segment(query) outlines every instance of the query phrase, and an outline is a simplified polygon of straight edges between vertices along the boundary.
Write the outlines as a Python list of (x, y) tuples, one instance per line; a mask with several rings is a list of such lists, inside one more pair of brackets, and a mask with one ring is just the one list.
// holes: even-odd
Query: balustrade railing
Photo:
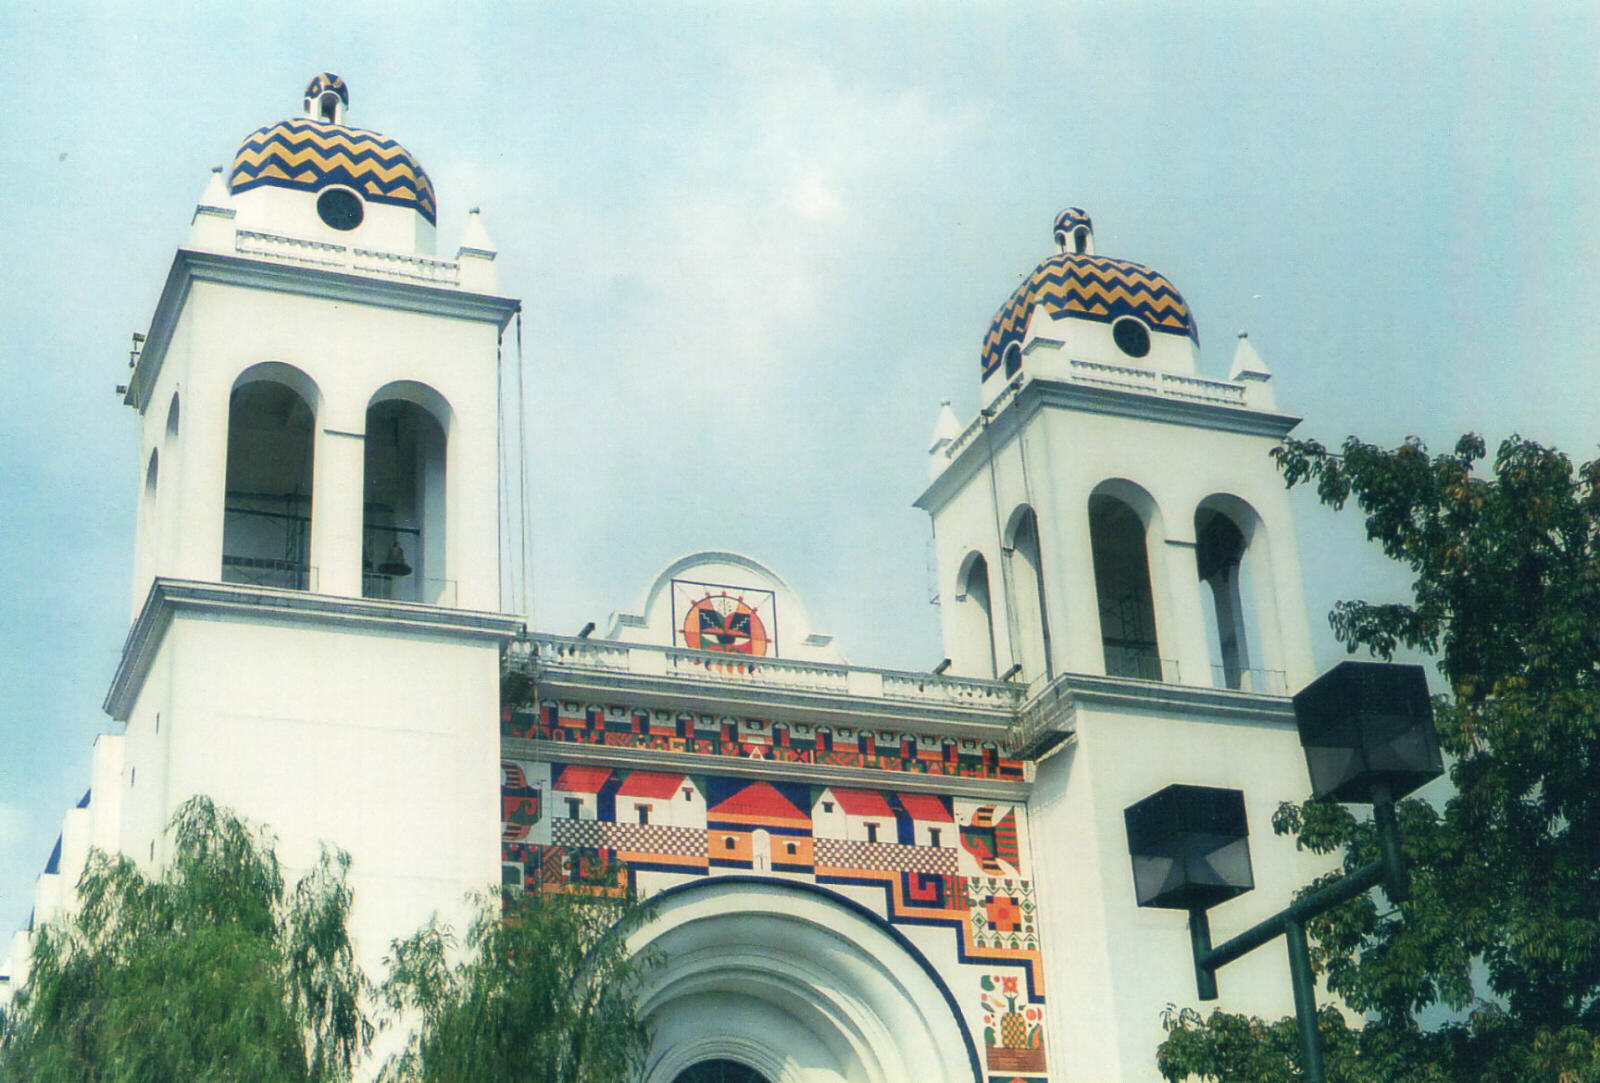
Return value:
[[(1066, 378), (1073, 383), (1175, 399), (1241, 408), (1246, 406), (1246, 389), (1241, 383), (1182, 374), (1072, 359), (1067, 362)], [(983, 416), (979, 416), (944, 449), (944, 457), (952, 461), (976, 440), (982, 429)], [(987, 410), (991, 417), (1021, 390), (1020, 379), (1008, 387)]]
[(848, 668), (784, 660), (753, 657), (735, 652), (712, 652), (667, 648), (665, 652), (668, 673), (778, 687), (841, 693), (850, 692)]
[(241, 229), (235, 232), (235, 251), (241, 254), (300, 264), (455, 287), (460, 282), (459, 262), (418, 255), (357, 248), (329, 242)]
[(1163, 396), (1224, 405), (1245, 406), (1245, 387), (1241, 384), (1193, 376), (1164, 372), (1160, 374), (1160, 392)]
[(931, 706), (949, 706), (1008, 711), (1018, 707), (1027, 689), (1007, 683), (778, 658), (754, 657), (735, 652), (706, 651), (649, 644), (629, 644), (565, 636), (530, 635), (512, 645), (506, 662), (513, 669), (530, 669), (537, 665), (649, 676), (685, 677), (758, 687), (870, 697)]

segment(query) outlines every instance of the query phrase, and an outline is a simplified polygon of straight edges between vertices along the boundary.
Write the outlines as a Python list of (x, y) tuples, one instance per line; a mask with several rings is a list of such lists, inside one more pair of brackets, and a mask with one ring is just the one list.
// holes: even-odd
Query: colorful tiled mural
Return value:
[(514, 738), (573, 742), (607, 746), (770, 760), (789, 763), (871, 768), (888, 771), (1011, 781), (1024, 780), (1023, 762), (1003, 757), (994, 742), (891, 731), (874, 731), (626, 707), (546, 701), (535, 706), (503, 709), (502, 736)]
[(507, 886), (615, 897), (640, 887), (639, 876), (651, 876), (646, 889), (656, 890), (687, 877), (733, 874), (790, 877), (821, 885), (867, 887), (881, 893), (880, 914), (893, 925), (947, 929), (958, 967), (970, 973), (966, 987), (982, 990), (979, 1002), (967, 1006), (969, 1023), (982, 1040), (990, 1080), (1045, 1080), (1046, 1062), (1042, 957), (1026, 845), (1025, 808), (1019, 804), (946, 796), (686, 773), (508, 759), (502, 762), (503, 880)]

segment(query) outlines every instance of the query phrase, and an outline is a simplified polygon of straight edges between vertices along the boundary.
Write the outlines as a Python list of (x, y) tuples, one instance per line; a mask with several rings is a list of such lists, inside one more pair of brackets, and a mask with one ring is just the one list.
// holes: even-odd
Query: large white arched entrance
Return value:
[(701, 880), (657, 894), (658, 917), (629, 938), (634, 951), (651, 946), (663, 952), (665, 963), (649, 975), (640, 998), (640, 1014), (655, 1034), (643, 1083), (670, 1083), (701, 1062), (727, 1060), (748, 1066), (776, 1083), (983, 1083), (976, 1050), (949, 991), (925, 957), (905, 937), (861, 905), (816, 885), (731, 875)]

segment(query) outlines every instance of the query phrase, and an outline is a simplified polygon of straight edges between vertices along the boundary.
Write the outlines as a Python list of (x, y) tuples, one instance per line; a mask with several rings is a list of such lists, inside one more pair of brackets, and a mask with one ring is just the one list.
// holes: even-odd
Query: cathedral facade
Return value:
[[(1123, 811), (1173, 781), (1245, 790), (1257, 889), (1211, 915), (1218, 939), (1250, 925), (1327, 867), (1272, 834), (1271, 811), (1308, 789), (1288, 697), (1314, 677), (1291, 507), (1267, 451), (1297, 423), (1277, 407), (1269, 370), (1241, 336), (1228, 380), (1199, 376), (1196, 320), (1173, 283), (1151, 268), (1096, 252), (1091, 216), (1072, 207), (1050, 224), (1044, 258), (1000, 308), (976, 352), (981, 411), (967, 423), (944, 407), (927, 453), (927, 486), (912, 498), (932, 519), (945, 659), (930, 673), (851, 665), (778, 572), (745, 555), (711, 549), (675, 559), (597, 634), (549, 635), (505, 609), (504, 340), (521, 304), (499, 291), (493, 242), (475, 212), (452, 259), (435, 255), (436, 194), (423, 167), (397, 141), (348, 124), (349, 88), (329, 73), (306, 87), (301, 114), (254, 131), (209, 182), (174, 262), (125, 390), (141, 436), (131, 629), (104, 705), (120, 731), (97, 739), (91, 782), (38, 883), (35, 924), (73, 905), (72, 886), (91, 846), (161, 865), (166, 821), (186, 797), (201, 792), (276, 831), (286, 866), (309, 866), (322, 840), (352, 853), (357, 949), (374, 974), (389, 942), (482, 888), (655, 897), (660, 916), (635, 937), (664, 951), (640, 1004), (655, 1036), (644, 1083), (720, 1078), (785, 1083), (993, 1083), (1152, 1080), (1164, 1009), (1195, 1002), (1183, 917), (1136, 907)], [(1222, 976), (1223, 1007), (1280, 1015), (1291, 1008), (1282, 960), (1246, 959)], [(15, 936), (6, 980), (25, 981), (30, 931)]]

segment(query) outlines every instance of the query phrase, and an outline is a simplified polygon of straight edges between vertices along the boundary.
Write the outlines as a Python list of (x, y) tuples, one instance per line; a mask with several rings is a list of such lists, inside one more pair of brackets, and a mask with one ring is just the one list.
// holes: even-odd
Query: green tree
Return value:
[[(1386, 660), (1401, 645), (1433, 654), (1450, 693), (1436, 700), (1436, 722), (1454, 790), (1440, 808), (1409, 799), (1398, 810), (1414, 895), (1396, 908), (1374, 891), (1312, 922), (1313, 958), (1329, 986), (1362, 1020), (1348, 1029), (1334, 1011), (1321, 1016), (1330, 1080), (1400, 1082), (1600, 1081), (1600, 459), (1576, 468), (1565, 455), (1514, 436), (1503, 443), (1486, 471), (1484, 440), (1469, 434), (1449, 454), (1431, 455), (1418, 440), (1387, 451), (1349, 438), (1338, 455), (1311, 441), (1288, 441), (1274, 452), (1288, 485), (1314, 484), (1321, 502), (1338, 509), (1353, 497), (1366, 516), (1367, 536), (1416, 575), (1409, 603), (1339, 602), (1329, 620), (1349, 651), (1364, 649)], [(1169, 1081), (1193, 1075), (1226, 1081), (1295, 1078), (1299, 1060), (1288, 1025), (1216, 1013), (1207, 1018), (1169, 1011), (1158, 1066)], [(1337, 804), (1310, 801), (1279, 808), (1274, 827), (1314, 853), (1341, 854), (1346, 870), (1377, 858), (1372, 824)], [(1428, 1010), (1451, 1021), (1423, 1030), (1416, 1019)]]
[(625, 938), (652, 914), (648, 906), (632, 901), (603, 900), (570, 893), (515, 894), (499, 899), (483, 896), (462, 944), (436, 919), (407, 939), (394, 942), (383, 994), (396, 1017), (415, 1021), (407, 1046), (388, 1061), (381, 1079), (395, 1083), (607, 1083), (638, 1077), (649, 1036), (636, 1015), (636, 998), (643, 978), (658, 960), (651, 951), (629, 955)]
[(28, 978), (0, 1031), (0, 1077), (43, 1083), (167, 1083), (174, 1080), (328, 1081), (345, 1079), (373, 1034), (360, 1006), (367, 986), (351, 952), (345, 926), (351, 902), (345, 854), (323, 850), (319, 863), (287, 896), (271, 838), (201, 796), (182, 805), (169, 824), (173, 859), (157, 878), (148, 877), (126, 858), (92, 851), (78, 886), (80, 910), (39, 928)]

